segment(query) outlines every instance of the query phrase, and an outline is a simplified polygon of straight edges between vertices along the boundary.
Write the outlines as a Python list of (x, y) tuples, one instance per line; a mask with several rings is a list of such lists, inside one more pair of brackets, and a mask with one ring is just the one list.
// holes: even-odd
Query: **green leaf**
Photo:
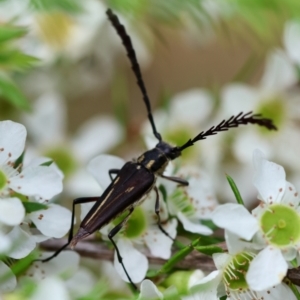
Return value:
[(215, 253), (222, 253), (224, 252), (222, 248), (218, 246), (213, 245), (209, 245), (207, 246), (195, 246), (194, 249), (206, 255), (212, 256)]
[(40, 203), (34, 202), (23, 202), (23, 205), (25, 209), (26, 213), (29, 213), (41, 210), (44, 210), (48, 208), (48, 206)]
[(201, 220), (201, 224), (202, 224), (208, 227), (214, 231), (214, 230), (218, 229), (218, 226), (215, 225), (212, 220)]
[(83, 3), (85, 3), (78, 0), (30, 0), (30, 4), (35, 10), (45, 11), (62, 10), (66, 12), (72, 13), (76, 13), (84, 11), (84, 7)]
[(17, 169), (18, 169), (21, 164), (22, 164), (24, 159), (25, 151), (23, 151), (23, 152), (17, 159), (14, 164), (14, 168)]
[(239, 191), (233, 179), (228, 175), (226, 175), (227, 180), (236, 198), (237, 202), (238, 203), (242, 205), (244, 205), (244, 203)]
[(231, 80), (231, 82), (245, 82), (249, 81), (257, 69), (258, 66), (261, 65), (262, 58), (261, 57), (257, 58), (253, 53), (246, 61), (243, 66), (242, 66)]
[(294, 259), (290, 261), (290, 264), (295, 268), (299, 267), (298, 266), (297, 258), (294, 258)]
[(13, 25), (4, 24), (0, 24), (0, 43), (2, 43), (9, 40), (15, 39), (21, 37), (27, 33), (27, 29), (25, 27), (11, 26)]
[(54, 162), (51, 160), (46, 162), (45, 162), (40, 165), (41, 166), (49, 166)]
[(162, 193), (163, 199), (163, 201), (166, 202), (167, 200), (167, 193), (166, 189), (164, 185), (159, 185), (158, 189), (160, 189), (158, 190)]
[(29, 267), (33, 260), (37, 259), (38, 257), (38, 251), (34, 250), (36, 251), (31, 252), (28, 256), (17, 261), (11, 268), (11, 269), (16, 276), (21, 274)]
[(294, 294), (297, 300), (300, 300), (300, 293), (297, 288), (294, 284), (290, 283), (289, 286)]
[(2, 76), (0, 76), (0, 97), (2, 97), (10, 103), (14, 105), (15, 107), (29, 111), (30, 107), (29, 103), (27, 99), (21, 92), (15, 84), (7, 78), (5, 78)]
[(40, 60), (32, 56), (25, 54), (18, 50), (10, 49), (1, 49), (0, 47), (0, 69), (5, 69), (20, 70), (27, 69), (31, 67), (38, 62)]
[(157, 276), (158, 274), (162, 274), (170, 272), (175, 265), (182, 260), (195, 249), (195, 246), (198, 245), (199, 241), (199, 239), (196, 239), (189, 245), (185, 247), (180, 250), (167, 261), (158, 272), (147, 273), (147, 276), (151, 275), (152, 276)]
[[(31, 264), (33, 260), (37, 259), (38, 256), (37, 251), (32, 251), (28, 256), (24, 258), (19, 260), (13, 264), (11, 264), (11, 260), (7, 259), (0, 259), (10, 267), (14, 275), (15, 274), (17, 276), (24, 272), (30, 265)], [(11, 274), (9, 273), (5, 273), (0, 275), (0, 282), (2, 282), (10, 278), (11, 276)]]

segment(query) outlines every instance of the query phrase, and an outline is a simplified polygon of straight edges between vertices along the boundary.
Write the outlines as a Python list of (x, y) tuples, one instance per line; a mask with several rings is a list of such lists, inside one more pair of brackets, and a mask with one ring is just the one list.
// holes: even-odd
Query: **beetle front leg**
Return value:
[(121, 256), (118, 248), (116, 244), (113, 239), (113, 238), (122, 228), (125, 225), (128, 220), (134, 209), (132, 207), (129, 211), (129, 214), (117, 225), (109, 232), (108, 237), (112, 243), (116, 251), (118, 262), (121, 264), (124, 271), (131, 285), (137, 290), (137, 288), (135, 284), (132, 281), (124, 265), (122, 256)]
[(189, 182), (184, 179), (183, 179), (179, 177), (169, 176), (161, 175), (162, 178), (178, 183), (180, 185), (184, 186), (188, 186), (189, 184)]

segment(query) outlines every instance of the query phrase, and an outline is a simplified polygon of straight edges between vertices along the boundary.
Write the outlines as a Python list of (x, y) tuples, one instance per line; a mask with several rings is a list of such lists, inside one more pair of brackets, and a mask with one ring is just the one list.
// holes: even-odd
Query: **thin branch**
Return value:
[[(83, 257), (113, 261), (114, 257), (114, 250), (109, 248), (104, 244), (92, 242), (87, 239), (86, 240), (79, 242), (74, 250), (79, 253)], [(217, 269), (216, 268), (213, 261), (211, 257), (194, 250), (193, 252), (188, 255), (181, 261), (176, 265), (177, 268), (187, 270), (196, 269), (200, 269), (207, 274)], [(53, 239), (44, 242), (40, 244), (41, 248), (48, 251), (55, 251), (59, 249), (66, 243), (67, 239), (63, 239), (57, 240)], [(285, 278), (291, 281), (294, 285), (300, 286), (300, 267), (292, 269), (289, 269)], [(168, 260), (166, 260), (152, 256), (148, 250), (142, 251), (147, 257), (151, 265), (161, 266)], [(225, 252), (227, 251), (225, 243), (221, 243), (217, 245), (222, 248)], [(69, 251), (69, 248), (65, 249)]]
[[(79, 242), (74, 250), (78, 253), (83, 257), (113, 261), (114, 257), (114, 250), (109, 248), (105, 245), (101, 243), (97, 243), (90, 241), (85, 240), (80, 242)], [(213, 261), (211, 257), (203, 254), (197, 251), (193, 251), (192, 253), (185, 257), (185, 259), (179, 262), (176, 267), (180, 269), (200, 269), (205, 272), (208, 273), (216, 269)], [(62, 239), (58, 240), (53, 239), (44, 242), (40, 244), (41, 248), (47, 251), (55, 251), (61, 248), (67, 241), (66, 239)], [(158, 266), (162, 265), (168, 260), (166, 260), (152, 256), (149, 251), (145, 250), (141, 252), (147, 256), (150, 264)], [(70, 248), (66, 248), (66, 250), (70, 250)], [(218, 246), (223, 247), (223, 244)]]

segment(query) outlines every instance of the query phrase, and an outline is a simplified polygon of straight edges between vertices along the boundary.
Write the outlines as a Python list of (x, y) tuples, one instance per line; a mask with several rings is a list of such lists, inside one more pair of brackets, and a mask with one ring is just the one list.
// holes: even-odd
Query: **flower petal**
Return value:
[(80, 269), (76, 271), (76, 273), (65, 282), (66, 287), (67, 287), (70, 292), (74, 297), (73, 300), (76, 296), (77, 299), (82, 297), (84, 300), (84, 296), (85, 296), (94, 288), (97, 283), (96, 276), (92, 272), (92, 271), (85, 268), (80, 268)]
[(248, 271), (246, 275), (246, 279), (251, 289), (258, 291), (262, 291), (268, 289), (277, 284), (281, 283), (287, 272), (288, 268), (288, 264), (283, 257), (280, 249), (277, 249), (271, 246), (269, 246), (261, 251), (251, 262)]
[(49, 237), (60, 238), (62, 237), (69, 231), (71, 223), (71, 212), (64, 207), (55, 204), (51, 204), (47, 209), (43, 210), (39, 210), (28, 214), (28, 216), (39, 230), (40, 230), (42, 234)]
[(11, 178), (9, 186), (15, 191), (24, 195), (37, 197), (40, 198), (50, 199), (61, 192), (63, 187), (62, 183), (62, 179), (60, 175), (53, 169), (46, 166), (39, 166), (33, 167), (26, 168), (17, 176)]
[(103, 192), (103, 190), (93, 176), (86, 170), (79, 170), (70, 176), (65, 184), (65, 188), (64, 191), (73, 198), (94, 196), (98, 195), (100, 196)]
[(81, 209), (80, 216), (80, 220), (82, 221), (89, 212), (93, 206), (94, 206), (95, 202), (90, 202), (88, 203), (84, 203), (80, 204)]
[(199, 222), (193, 222), (186, 217), (182, 212), (178, 212), (177, 215), (178, 218), (182, 224), (185, 230), (189, 231), (190, 232), (202, 234), (204, 235), (208, 235), (212, 234), (213, 231), (208, 227), (200, 223), (200, 220), (197, 221)]
[(90, 159), (95, 156), (105, 152), (110, 149), (116, 145), (120, 142), (123, 136), (123, 131), (121, 126), (114, 118), (107, 116), (102, 116), (93, 118), (86, 122), (80, 129), (78, 133), (73, 142), (74, 151), (79, 157), (82, 161), (86, 161)]
[[(52, 161), (52, 164), (48, 166), (50, 168), (54, 170), (59, 174), (62, 179), (64, 178), (64, 174), (63, 173), (59, 168), (55, 162), (54, 162), (52, 158), (47, 157), (43, 156), (39, 156), (41, 157), (32, 157), (30, 160), (29, 159), (27, 164), (25, 164), (26, 168), (32, 167), (36, 167), (40, 166), (45, 163), (47, 163), (50, 161)], [(28, 155), (28, 147), (26, 147), (26, 158)], [(35, 155), (37, 155), (36, 153)]]
[(20, 224), (23, 220), (25, 216), (25, 210), (23, 205), (20, 199), (15, 197), (11, 198), (3, 199), (0, 199), (0, 222), (1, 222), (7, 225), (12, 226)]
[(0, 254), (5, 252), (10, 248), (12, 243), (11, 242), (10, 238), (5, 234), (4, 235), (1, 231), (0, 233)]
[(214, 253), (212, 257), (213, 257), (214, 263), (217, 269), (219, 270), (223, 270), (232, 258), (232, 255), (231, 255), (227, 253)]
[[(32, 264), (26, 271), (24, 275), (29, 277), (36, 281), (39, 281), (51, 276), (64, 274), (65, 276), (74, 274), (78, 269), (80, 257), (79, 254), (73, 251), (63, 251), (57, 256), (47, 262), (35, 261)], [(54, 253), (45, 252), (40, 255), (39, 259), (45, 259), (51, 256)]]
[(128, 295), (132, 295), (132, 294), (127, 283), (123, 281), (118, 273), (115, 268), (112, 262), (104, 260), (99, 261), (99, 268), (101, 276), (107, 283), (107, 286), (110, 291), (114, 291), (121, 292), (122, 296)]
[(258, 299), (271, 300), (283, 300), (281, 299), (288, 300), (295, 300), (295, 296), (291, 289), (286, 284), (282, 283), (269, 289), (265, 291), (259, 292), (257, 292)]
[[(123, 259), (123, 263), (132, 281), (132, 282), (136, 283), (140, 282), (145, 278), (148, 267), (148, 261), (145, 255), (140, 252), (133, 247), (130, 241), (123, 239), (118, 239), (117, 246)], [(121, 277), (124, 281), (129, 282), (129, 281), (121, 265), (118, 261), (117, 255), (115, 250), (114, 261), (114, 265), (117, 271)]]
[(8, 276), (6, 280), (1, 280), (0, 285), (0, 290), (1, 294), (5, 292), (9, 292), (14, 290), (16, 288), (17, 282), (16, 278), (14, 274), (11, 270), (6, 264), (1, 261), (0, 262), (0, 276), (2, 279), (2, 276)]
[(222, 115), (227, 116), (233, 115), (241, 112), (242, 111), (252, 111), (255, 107), (259, 99), (259, 95), (255, 89), (245, 84), (229, 84), (223, 88), (222, 93)]
[(290, 58), (298, 64), (300, 64), (300, 54), (298, 50), (300, 47), (300, 25), (299, 21), (288, 21), (285, 26), (283, 40), (286, 50)]
[(225, 237), (226, 243), (228, 250), (229, 253), (233, 255), (243, 251), (246, 247), (246, 243), (242, 241), (240, 237), (234, 234), (227, 230), (225, 230)]
[(63, 98), (59, 94), (52, 92), (48, 92), (43, 94), (38, 98), (34, 104), (33, 109), (33, 113), (28, 114), (24, 114), (23, 118), (26, 126), (28, 129), (29, 133), (36, 144), (44, 146), (44, 147), (59, 143), (64, 140), (65, 131), (66, 127), (66, 106)]
[(286, 186), (284, 194), (282, 198), (281, 202), (286, 204), (292, 207), (298, 207), (299, 205), (300, 199), (298, 193), (295, 188), (294, 185), (289, 182), (286, 182)]
[(27, 134), (26, 129), (22, 124), (16, 123), (12, 121), (2, 121), (0, 124), (0, 164), (5, 163), (9, 161), (13, 161), (19, 157), (22, 153), (24, 149), (25, 145), (26, 137)]
[[(158, 257), (165, 259), (166, 259), (170, 258), (171, 254), (171, 249), (173, 242), (169, 237), (159, 230), (158, 226), (154, 227), (152, 227), (147, 230), (144, 236), (144, 239), (146, 244), (150, 251), (153, 256)], [(177, 219), (173, 219), (168, 222), (168, 223), (163, 225), (164, 230), (173, 238), (175, 238), (177, 233), (176, 229), (177, 225)]]
[(261, 82), (262, 88), (273, 93), (277, 90), (281, 91), (293, 85), (297, 82), (297, 77), (296, 70), (287, 56), (282, 50), (276, 50), (268, 56), (266, 65), (265, 70)]
[(209, 219), (213, 210), (214, 210), (218, 203), (215, 195), (213, 189), (212, 182), (206, 173), (194, 167), (184, 167), (179, 170), (178, 175), (183, 178), (188, 178), (189, 186), (181, 187), (187, 191), (187, 196), (190, 200), (190, 203), (194, 206), (195, 210), (195, 215), (200, 219)]
[(32, 251), (34, 250), (36, 246), (36, 242), (34, 237), (27, 232), (20, 227), (22, 226), (15, 226), (11, 232), (7, 235), (12, 241), (13, 247), (14, 248), (10, 251), (9, 256), (16, 259), (20, 259), (26, 256)]
[(124, 160), (118, 157), (110, 155), (99, 155), (90, 161), (87, 168), (88, 170), (94, 177), (102, 188), (107, 188), (111, 181), (108, 171), (111, 169), (120, 169), (124, 166), (125, 162)]
[(194, 270), (192, 274), (190, 276), (188, 283), (188, 287), (189, 289), (198, 284), (199, 280), (202, 280), (205, 276), (202, 270), (198, 269), (197, 269), (195, 270)]
[(48, 277), (38, 285), (37, 289), (31, 297), (30, 299), (33, 300), (41, 300), (39, 299), (48, 300), (56, 299), (59, 300), (67, 300), (71, 299), (69, 295), (68, 291), (63, 281), (58, 278), (54, 277)]
[(212, 219), (215, 224), (220, 227), (226, 229), (231, 232), (249, 241), (253, 236), (259, 229), (258, 223), (255, 217), (253, 217), (243, 205), (231, 203), (221, 205), (216, 208), (212, 215)]
[(253, 180), (254, 185), (257, 189), (259, 193), (262, 200), (269, 203), (279, 202), (281, 199), (285, 190), (286, 184), (286, 177), (285, 172), (282, 166), (269, 161), (263, 158), (263, 154), (260, 150), (255, 150), (253, 154), (253, 161), (255, 169), (255, 172)]
[(220, 284), (222, 277), (222, 272), (221, 272), (217, 270), (212, 272), (207, 276), (200, 280), (197, 285), (193, 286), (191, 289), (191, 293), (196, 297), (198, 297), (194, 299), (209, 300), (216, 300), (220, 299), (217, 296), (217, 289), (219, 284)]
[[(198, 88), (194, 88), (177, 94), (172, 98), (172, 104), (170, 107), (170, 114), (171, 116), (170, 121), (172, 121), (176, 124), (171, 124), (169, 125), (172, 129), (173, 125), (177, 126), (181, 123), (188, 127), (193, 125), (199, 123), (199, 120), (203, 120), (208, 117), (211, 112), (213, 103), (211, 95), (207, 91), (203, 89)], [(201, 110), (194, 109), (201, 106)]]
[(147, 279), (146, 279), (141, 283), (140, 290), (140, 294), (138, 300), (152, 300), (163, 299), (163, 295), (158, 289), (153, 282)]

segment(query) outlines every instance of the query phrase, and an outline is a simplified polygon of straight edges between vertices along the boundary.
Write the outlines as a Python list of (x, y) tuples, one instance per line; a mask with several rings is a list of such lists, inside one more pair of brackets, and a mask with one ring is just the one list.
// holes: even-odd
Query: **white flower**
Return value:
[(300, 63), (300, 55), (298, 50), (300, 46), (300, 25), (299, 21), (293, 20), (286, 22), (284, 30), (283, 41), (286, 51), (288, 55), (292, 61), (299, 65)]
[[(154, 112), (153, 114), (156, 126), (166, 142), (174, 143), (178, 146), (183, 144), (203, 130), (203, 126), (208, 122), (213, 106), (213, 98), (206, 90), (194, 88), (177, 94), (170, 100), (170, 104), (167, 110), (159, 110)], [(142, 134), (148, 149), (152, 148), (157, 144), (157, 140), (154, 136), (148, 120), (147, 121), (142, 129)], [(205, 153), (209, 153), (205, 150), (210, 148), (208, 143), (206, 141), (205, 148), (201, 147), (201, 143), (196, 143), (194, 146), (183, 152), (184, 158), (188, 153), (190, 158), (194, 158), (199, 155), (199, 149)], [(211, 149), (212, 151), (216, 149)], [(209, 159), (208, 154), (207, 157)]]
[(194, 270), (192, 271), (178, 271), (171, 274), (163, 283), (163, 290), (162, 292), (157, 288), (153, 282), (147, 279), (142, 281), (140, 288), (140, 294), (138, 300), (147, 300), (170, 299), (177, 299), (188, 300), (190, 296), (186, 296), (189, 289), (195, 285), (198, 281), (204, 277), (204, 273), (200, 270)]
[(20, 194), (27, 196), (31, 196), (38, 200), (51, 198), (62, 191), (62, 184), (61, 177), (53, 169), (46, 166), (28, 166), (23, 168), (21, 172), (14, 168), (14, 161), (21, 155), (24, 150), (26, 135), (26, 130), (23, 125), (10, 121), (4, 121), (0, 123), (0, 198), (8, 197), (11, 193), (9, 192), (12, 190)]
[(300, 248), (300, 212), (299, 208), (300, 200), (296, 191), (292, 184), (286, 181), (284, 169), (280, 166), (265, 159), (260, 151), (256, 150), (253, 157), (255, 169), (254, 183), (259, 193), (258, 198), (262, 201), (260, 205), (252, 211), (252, 216), (242, 205), (234, 204), (226, 204), (217, 208), (213, 214), (213, 220), (218, 226), (226, 229), (244, 239), (250, 241), (249, 246), (258, 249), (264, 249), (252, 260), (246, 279), (253, 290), (260, 291), (268, 288), (280, 283), (286, 274), (289, 262), (295, 259)]
[[(160, 257), (166, 259), (170, 257), (171, 251), (172, 240), (159, 230), (157, 223), (157, 217), (155, 213), (155, 208), (156, 194), (151, 191), (142, 204), (135, 209), (121, 233), (114, 237), (122, 257), (125, 266), (133, 282), (138, 282), (142, 281), (146, 274), (148, 267), (148, 261), (146, 257), (139, 249), (146, 245), (153, 256)], [(122, 159), (108, 155), (101, 155), (91, 160), (88, 166), (88, 170), (92, 173), (103, 189), (106, 188), (111, 181), (108, 174), (109, 169), (121, 169), (125, 163)], [(175, 239), (177, 223), (176, 219), (168, 220), (168, 214), (165, 203), (162, 199), (161, 193), (159, 193), (160, 199), (160, 216), (164, 230), (173, 238)], [(101, 229), (102, 234), (108, 235), (109, 231), (125, 218), (128, 213), (128, 211), (115, 221)], [(115, 254), (115, 267), (124, 281), (128, 281), (127, 277)], [(93, 204), (84, 204), (82, 207), (81, 219), (84, 217)]]
[[(51, 203), (47, 208), (31, 212), (25, 216), (25, 210), (24, 205), (29, 205), (33, 202), (47, 203), (54, 196), (62, 191), (62, 175), (53, 167), (44, 166), (37, 164), (39, 160), (35, 160), (30, 164), (23, 167), (20, 172), (20, 168), (14, 169), (14, 161), (23, 153), (26, 139), (26, 130), (23, 125), (10, 121), (4, 121), (0, 123), (0, 211), (0, 222), (4, 225), (1, 229), (3, 233), (8, 234), (14, 241), (18, 242), (17, 248), (21, 247), (22, 241), (27, 240), (19, 237), (21, 236), (28, 236), (29, 232), (20, 227), (6, 227), (11, 226), (19, 225), (22, 221), (26, 223), (33, 222), (37, 228), (46, 236), (51, 237), (62, 237), (67, 231), (69, 227), (70, 213), (67, 209)], [(16, 255), (19, 257), (12, 256), (10, 257), (19, 258), (26, 256), (35, 246), (35, 241), (30, 241), (30, 247), (26, 247), (29, 252), (26, 255), (22, 250), (22, 254)], [(18, 195), (26, 196), (29, 201), (23, 204)], [(15, 253), (16, 249), (12, 252)]]
[(212, 230), (208, 227), (202, 224), (201, 225), (201, 220), (207, 220), (211, 219), (211, 214), (217, 205), (217, 201), (213, 191), (212, 184), (209, 178), (205, 172), (199, 170), (198, 168), (189, 166), (191, 167), (182, 167), (174, 174), (172, 176), (183, 178), (189, 182), (189, 186), (179, 186), (167, 180), (160, 180), (167, 190), (167, 200), (168, 208), (171, 214), (172, 215), (176, 215), (181, 222), (184, 228), (188, 231), (205, 235), (212, 234)]
[(64, 282), (60, 279), (57, 277), (48, 277), (38, 285), (37, 289), (29, 299), (32, 300), (41, 300), (39, 299), (50, 300), (54, 299), (61, 300), (67, 300), (71, 299), (71, 298), (67, 289)]
[[(69, 230), (71, 214), (69, 210), (58, 205), (49, 203), (50, 199), (62, 191), (62, 176), (54, 166), (43, 166), (45, 159), (35, 159), (29, 165), (21, 164), (15, 167), (15, 161), (20, 157), (24, 150), (26, 137), (26, 130), (23, 125), (10, 121), (2, 121), (0, 124), (0, 230), (1, 246), (0, 253), (15, 259), (20, 259), (26, 256), (35, 248), (37, 243), (45, 240), (51, 237), (62, 237)], [(6, 287), (13, 282), (13, 278), (0, 286), (0, 291), (5, 291), (10, 290)], [(31, 226), (33, 222), (35, 226)]]
[[(298, 158), (297, 160), (300, 136), (296, 123), (299, 118), (298, 104), (299, 98), (291, 89), (298, 81), (296, 69), (287, 55), (284, 51), (277, 49), (270, 53), (267, 59), (264, 72), (262, 76), (261, 81), (256, 87), (241, 83), (234, 83), (226, 85), (222, 90), (220, 95), (221, 99), (219, 113), (216, 120), (227, 118), (230, 115), (234, 115), (243, 112), (253, 111), (255, 113), (260, 113), (265, 117), (271, 118), (279, 130), (277, 131), (267, 131), (258, 126), (248, 126), (229, 133), (220, 135), (218, 148), (222, 150), (217, 167), (215, 171), (214, 178), (218, 178), (220, 164), (225, 164), (226, 168), (226, 174), (230, 172), (235, 175), (240, 187), (244, 189), (244, 200), (247, 204), (254, 196), (248, 188), (247, 190), (248, 174), (247, 170), (251, 164), (253, 150), (257, 147), (263, 150), (266, 155), (273, 158), (287, 166), (295, 173), (299, 169)], [(231, 195), (231, 191), (222, 186), (222, 193), (227, 201)]]
[(41, 5), (38, 9), (27, 0), (13, 0), (11, 1), (1, 1), (1, 7), (0, 20), (8, 22), (14, 21), (18, 25), (26, 26), (30, 29), (28, 34), (22, 41), (21, 45), (27, 53), (39, 58), (44, 61), (49, 62), (54, 62), (59, 55), (68, 54), (68, 58), (78, 59), (83, 56), (86, 52), (90, 50), (90, 45), (96, 37), (106, 20), (105, 7), (100, 1), (90, 0), (85, 1), (84, 9), (76, 14), (67, 12), (62, 9), (41, 9)]
[[(47, 262), (35, 261), (32, 264), (24, 273), (20, 278), (22, 281), (25, 277), (29, 277), (33, 280), (38, 283), (52, 276), (64, 275), (66, 279), (67, 277), (72, 277), (74, 273), (78, 270), (80, 257), (79, 254), (73, 251), (64, 251), (54, 258)], [(47, 258), (54, 253), (44, 252), (39, 256), (39, 259), (43, 259)]]
[(259, 300), (263, 299), (267, 300), (282, 299), (295, 299), (295, 298), (292, 292), (285, 284), (281, 284), (259, 291), (254, 291), (248, 283), (246, 279), (249, 267), (255, 258), (255, 252), (247, 250), (241, 241), (239, 241), (237, 236), (225, 231), (225, 237), (229, 253), (217, 253), (213, 254), (213, 259), (217, 269), (202, 279), (195, 283), (191, 290), (191, 295), (184, 298), (186, 300), (217, 300), (226, 294), (228, 300), (235, 300), (239, 299), (248, 300)]
[(15, 288), (17, 284), (17, 281), (15, 276), (11, 270), (4, 262), (0, 261), (0, 275), (2, 279), (2, 275), (3, 276), (5, 276), (6, 280), (1, 279), (0, 285), (0, 290), (2, 293), (7, 292), (13, 291)]
[(153, 300), (164, 299), (163, 295), (158, 289), (153, 282), (147, 279), (142, 281), (140, 288), (140, 294), (138, 300)]
[[(122, 138), (123, 132), (120, 124), (112, 118), (108, 116), (95, 117), (86, 122), (72, 138), (67, 135), (66, 124), (67, 113), (63, 98), (58, 93), (49, 92), (44, 94), (35, 102), (33, 114), (28, 114), (24, 115), (24, 121), (28, 128), (29, 134), (32, 138), (34, 144), (38, 151), (44, 155), (53, 158), (64, 174), (67, 178), (65, 190), (73, 197), (94, 195), (100, 192), (99, 187), (92, 177), (80, 168), (84, 165), (93, 157), (108, 150), (118, 144)], [(31, 148), (32, 152), (36, 151)]]

